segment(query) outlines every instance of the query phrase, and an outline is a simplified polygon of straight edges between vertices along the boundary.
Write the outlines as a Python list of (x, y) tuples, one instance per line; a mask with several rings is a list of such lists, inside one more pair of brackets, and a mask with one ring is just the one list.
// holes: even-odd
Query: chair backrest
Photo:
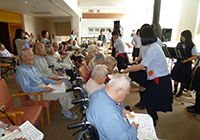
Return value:
[(12, 111), (14, 108), (14, 103), (11, 95), (6, 82), (5, 81), (3, 77), (1, 80), (0, 78), (0, 106), (5, 105), (5, 106), (4, 110), (8, 111)]
[[(31, 100), (30, 99), (28, 95), (23, 95), (25, 96), (20, 96), (21, 100), (21, 103), (24, 107), (26, 104), (27, 100)], [(20, 93), (24, 93), (22, 89), (16, 80), (15, 74), (13, 74), (13, 77), (17, 86), (19, 94)]]
[(87, 73), (87, 69), (86, 65), (82, 65), (79, 69), (79, 73), (82, 78), (83, 78), (84, 82), (85, 84), (87, 79), (88, 74)]

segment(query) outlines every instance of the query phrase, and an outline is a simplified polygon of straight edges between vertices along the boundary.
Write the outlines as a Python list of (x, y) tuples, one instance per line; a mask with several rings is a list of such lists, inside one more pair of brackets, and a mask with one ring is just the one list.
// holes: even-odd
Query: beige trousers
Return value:
[[(72, 93), (65, 93), (67, 92), (59, 93), (51, 93), (43, 92), (43, 100), (52, 100), (54, 101), (59, 100), (59, 102), (61, 105), (63, 110), (66, 111), (73, 107), (74, 106), (71, 102), (73, 99), (72, 95), (70, 94)], [(48, 86), (43, 83), (42, 83), (36, 87), (45, 87)], [(35, 100), (35, 96), (32, 96), (31, 94), (30, 99)], [(38, 99), (40, 100), (40, 98), (38, 95)]]

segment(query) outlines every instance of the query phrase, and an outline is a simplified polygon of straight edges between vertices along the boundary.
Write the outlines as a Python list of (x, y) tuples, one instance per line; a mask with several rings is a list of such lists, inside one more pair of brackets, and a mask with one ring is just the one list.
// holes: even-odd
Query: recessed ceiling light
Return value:
[(25, 5), (26, 4), (29, 2), (25, 1)]

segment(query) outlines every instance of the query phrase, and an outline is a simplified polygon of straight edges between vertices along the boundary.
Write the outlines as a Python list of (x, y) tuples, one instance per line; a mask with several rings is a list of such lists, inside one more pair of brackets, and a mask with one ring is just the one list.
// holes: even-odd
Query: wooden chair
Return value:
[(8, 63), (1, 63), (1, 62), (0, 60), (1, 73), (1, 77), (3, 73), (3, 69), (5, 69), (6, 75), (7, 79), (8, 78), (7, 67), (8, 65), (10, 67), (11, 75), (12, 73), (12, 65)]
[[(35, 127), (39, 120), (40, 119), (43, 130), (45, 130), (44, 124), (43, 111), (43, 107), (40, 105), (38, 105), (38, 97), (36, 93), (23, 93), (11, 95), (7, 85), (4, 79), (0, 79), (0, 106), (5, 105), (5, 106), (4, 110), (8, 113), (13, 113), (17, 115), (17, 125), (21, 125), (23, 123), (27, 120), (29, 120)], [(12, 97), (20, 96), (24, 96), (25, 95), (34, 95), (36, 99), (35, 104), (36, 105), (26, 107), (24, 106), (16, 108), (12, 99)], [(6, 123), (10, 123), (5, 117), (4, 119), (0, 119), (2, 122)]]
[[(44, 100), (43, 102), (42, 93), (40, 92), (36, 93), (39, 94), (41, 98), (41, 102), (43, 104), (40, 104), (40, 101), (39, 104), (40, 105), (42, 105), (45, 109), (46, 107), (46, 112), (47, 116), (48, 124), (51, 125), (50, 116), (50, 110), (49, 108), (52, 102), (51, 100)], [(31, 100), (28, 95), (26, 96), (21, 96), (20, 99), (21, 97), (21, 102), (22, 106), (31, 106), (33, 105), (35, 101)], [(24, 93), (21, 88), (17, 81), (16, 80), (15, 74), (13, 74), (14, 79), (18, 89), (19, 94), (20, 93)], [(54, 108), (56, 113), (57, 111), (57, 106), (59, 106), (59, 103), (56, 101), (54, 101)]]
[[(11, 112), (6, 112), (8, 116), (12, 119), (15, 124), (17, 124), (17, 117), (15, 113)], [(6, 118), (6, 115), (5, 114), (0, 112), (0, 118)]]

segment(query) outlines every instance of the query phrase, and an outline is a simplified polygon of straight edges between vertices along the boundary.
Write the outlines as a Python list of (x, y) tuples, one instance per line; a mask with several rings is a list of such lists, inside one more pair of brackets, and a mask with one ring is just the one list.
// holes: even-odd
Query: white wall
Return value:
[(77, 14), (78, 15), (79, 15), (79, 11), (78, 4), (77, 0), (62, 0)]
[(130, 41), (130, 36), (132, 32), (133, 29), (137, 30), (138, 29), (145, 23), (147, 23), (151, 24), (152, 23), (147, 21), (143, 23), (141, 22), (136, 22), (138, 21), (132, 18), (128, 18), (126, 19), (83, 19), (81, 25), (81, 37), (99, 37), (97, 36), (101, 33), (100, 32), (94, 33), (93, 34), (89, 33), (88, 28), (90, 27), (105, 28), (112, 28), (112, 32), (114, 28), (114, 21), (116, 21), (120, 20), (120, 24), (123, 29), (123, 37), (124, 41)]
[(196, 33), (196, 26), (198, 17), (196, 16), (198, 16), (199, 0), (192, 0), (192, 3), (191, 0), (182, 0), (181, 10), (180, 15), (178, 26), (177, 33), (177, 40), (180, 39), (180, 35), (182, 31), (188, 29), (192, 32), (193, 36), (193, 39)]
[[(44, 30), (48, 30), (51, 35), (51, 38), (53, 42), (56, 41), (56, 36), (55, 23), (50, 21), (44, 20), (43, 19), (30, 16), (26, 15), (23, 15), (24, 19), (24, 23), (25, 31), (29, 32), (27, 33), (33, 33), (37, 39), (39, 34), (40, 35), (41, 35), (41, 31)], [(53, 36), (54, 33), (54, 39), (52, 38)]]

